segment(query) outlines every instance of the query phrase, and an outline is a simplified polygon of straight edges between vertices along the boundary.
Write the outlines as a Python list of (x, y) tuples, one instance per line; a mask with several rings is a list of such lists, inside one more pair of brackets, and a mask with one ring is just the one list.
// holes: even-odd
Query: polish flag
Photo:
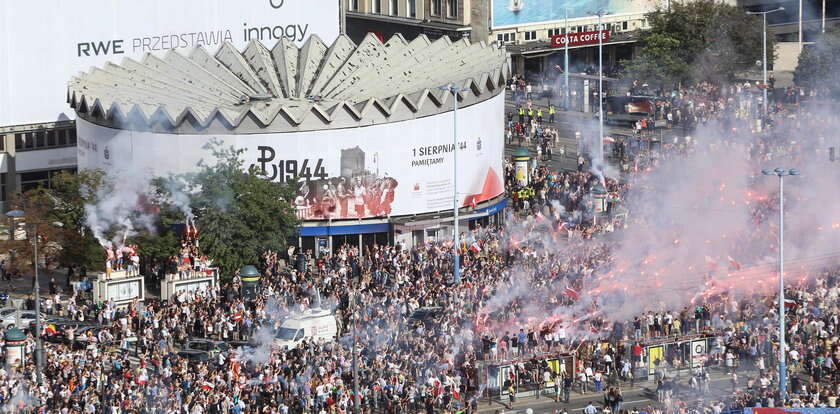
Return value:
[(730, 256), (727, 256), (729, 263), (730, 269), (733, 269), (739, 271), (741, 270), (741, 264), (735, 260)]
[(787, 411), (783, 409), (777, 408), (753, 408), (753, 414), (802, 414), (798, 411)]
[(215, 388), (214, 384), (210, 383), (212, 382), (204, 381), (200, 387), (206, 391), (206, 390), (210, 390)]
[(476, 241), (472, 243), (469, 249), (474, 253), (479, 253), (481, 250), (481, 248), (478, 242), (479, 241)]
[(576, 291), (569, 287), (568, 287), (564, 289), (563, 295), (572, 299), (576, 300), (580, 298), (580, 294)]
[(710, 256), (706, 255), (705, 258), (706, 263), (710, 270), (716, 270), (718, 267), (718, 263), (713, 259)]

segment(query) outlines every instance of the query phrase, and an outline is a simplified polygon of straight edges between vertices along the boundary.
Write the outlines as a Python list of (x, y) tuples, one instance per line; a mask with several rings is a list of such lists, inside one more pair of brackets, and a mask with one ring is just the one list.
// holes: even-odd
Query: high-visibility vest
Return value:
[(532, 117), (533, 115), (533, 109), (529, 109), (528, 111), (528, 115)]
[(519, 110), (519, 115), (525, 116), (525, 112), (524, 108), (520, 107)]
[(556, 113), (556, 109), (552, 106), (550, 107), (549, 108), (549, 114), (552, 115)]
[(540, 108), (537, 113), (538, 118), (539, 117), (542, 117), (542, 111)]

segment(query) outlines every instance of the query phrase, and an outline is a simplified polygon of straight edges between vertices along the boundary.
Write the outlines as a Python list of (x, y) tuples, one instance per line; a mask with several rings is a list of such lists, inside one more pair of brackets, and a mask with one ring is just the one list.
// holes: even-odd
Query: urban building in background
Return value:
[(37, 2), (0, 2), (0, 16), (15, 16), (4, 19), (4, 37), (0, 51), (0, 168), (0, 202), (4, 208), (11, 194), (44, 185), (49, 186), (51, 177), (60, 171), (77, 169), (77, 142), (74, 113), (67, 105), (67, 82), (73, 76), (93, 68), (139, 59), (148, 53), (161, 56), (174, 50), (189, 51), (199, 47), (214, 53), (226, 42), (240, 48), (256, 40), (267, 47), (274, 47), (281, 39), (298, 45), (314, 34), (330, 44), (339, 35), (340, 3), (326, 1), (314, 8), (300, 2), (286, 1), (252, 0), (245, 2), (192, 0), (128, 2), (105, 0), (69, 3), (58, 0)]
[[(370, 34), (358, 46), (343, 35), (330, 45), (310, 36), (299, 49), (294, 43), (282, 41), (271, 51), (256, 40), (240, 51), (226, 42), (214, 56), (199, 48), (185, 55), (175, 51), (164, 56), (150, 55), (138, 62), (106, 66), (71, 79), (69, 88), (70, 104), (78, 117), (78, 168), (101, 169), (110, 174), (146, 174), (150, 177), (195, 172), (201, 160), (211, 155), (206, 146), (213, 142), (243, 150), (246, 163), (275, 181), (300, 180), (293, 206), (302, 225), (296, 245), (315, 251), (333, 250), (333, 246), (388, 245), (398, 241), (409, 246), (450, 236), (455, 187), (464, 226), (496, 224), (504, 205), (504, 91), (510, 75), (504, 50), (494, 44), (472, 43), (465, 39), (454, 42), (443, 36), (433, 42), (422, 36), (409, 43), (397, 36), (384, 45)], [(440, 88), (452, 85), (462, 89), (455, 94)], [(453, 113), (457, 96), (457, 131)]]

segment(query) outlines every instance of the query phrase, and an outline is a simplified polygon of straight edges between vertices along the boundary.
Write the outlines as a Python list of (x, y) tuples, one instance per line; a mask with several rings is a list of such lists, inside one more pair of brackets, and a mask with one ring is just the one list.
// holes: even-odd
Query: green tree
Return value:
[[(740, 72), (759, 69), (755, 64), (762, 59), (762, 22), (760, 16), (747, 15), (742, 8), (711, 0), (693, 1), (671, 1), (669, 10), (660, 8), (646, 15), (651, 29), (643, 34), (640, 40), (642, 48), (638, 58), (630, 62), (625, 62), (626, 76), (649, 75), (659, 68), (665, 73), (654, 77), (653, 82), (661, 82), (666, 87), (672, 84), (705, 81), (718, 82), (731, 80)], [(768, 52), (773, 50), (772, 35), (768, 40)], [(768, 55), (768, 64), (773, 61), (771, 51)]]
[(833, 96), (840, 96), (840, 78), (837, 73), (840, 69), (840, 30), (833, 29), (820, 36), (813, 45), (802, 50), (799, 57), (797, 67), (794, 73), (794, 81), (797, 86), (812, 88), (826, 88)]
[[(103, 266), (103, 253), (102, 248), (92, 234), (85, 221), (85, 203), (97, 203), (96, 197), (99, 189), (106, 185), (105, 174), (100, 170), (82, 170), (77, 173), (61, 172), (51, 178), (52, 188), (38, 188), (25, 193), (14, 208), (25, 209), (29, 221), (47, 223), (39, 226), (39, 231), (47, 240), (56, 242), (61, 248), (56, 250), (56, 259), (61, 267), (85, 267), (92, 270), (100, 270)], [(51, 226), (54, 222), (61, 223), (61, 227)]]
[(680, 45), (679, 41), (665, 34), (657, 33), (647, 37), (645, 46), (641, 51), (641, 55), (627, 65), (627, 73), (634, 79), (643, 79), (650, 84), (656, 87), (661, 87), (673, 84), (684, 78), (684, 74), (690, 71), (689, 65), (683, 60), (679, 58), (680, 50)]
[(289, 201), (293, 199), (295, 191), (291, 184), (283, 184), (265, 179), (257, 169), (245, 169), (241, 155), (243, 151), (214, 144), (210, 147), (216, 159), (216, 164), (200, 164), (198, 173), (184, 180), (190, 183), (195, 191), (191, 195), (191, 204), (201, 236), (201, 252), (213, 260), (213, 265), (219, 267), (223, 278), (231, 277), (236, 270), (247, 264), (258, 264), (262, 253), (267, 250), (280, 251), (285, 248), (287, 237), (295, 231), (298, 222)]

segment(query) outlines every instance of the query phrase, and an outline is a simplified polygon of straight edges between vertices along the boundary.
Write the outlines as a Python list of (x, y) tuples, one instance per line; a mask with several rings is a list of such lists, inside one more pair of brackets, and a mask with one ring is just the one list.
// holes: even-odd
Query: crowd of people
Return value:
[[(557, 171), (541, 165), (529, 171), (528, 193), (510, 193), (515, 206), (505, 214), (504, 222), (465, 231), (458, 247), (447, 241), (430, 241), (413, 246), (393, 245), (338, 246), (334, 251), (317, 257), (310, 251), (267, 252), (263, 255), (261, 289), (253, 300), (242, 297), (239, 277), (208, 290), (187, 292), (167, 300), (118, 306), (112, 302), (95, 303), (74, 292), (68, 298), (55, 297), (52, 311), (58, 316), (96, 326), (64, 324), (61, 332), (45, 331), (44, 335), (62, 334), (66, 340), (47, 343), (42, 378), (36, 376), (33, 335), (26, 337), (23, 362), (0, 369), (0, 402), (7, 411), (34, 412), (234, 414), (251, 413), (348, 413), (357, 402), (364, 412), (476, 413), (480, 398), (507, 393), (512, 400), (529, 383), (568, 403), (571, 393), (604, 393), (603, 411), (639, 413), (636, 408), (622, 406), (622, 390), (650, 374), (656, 379), (658, 410), (672, 414), (694, 409), (718, 412), (748, 406), (780, 406), (775, 365), (779, 350), (774, 297), (760, 291), (744, 299), (719, 292), (678, 308), (653, 308), (631, 318), (613, 319), (599, 312), (598, 300), (582, 300), (591, 281), (604, 269), (614, 265), (615, 233), (627, 226), (645, 225), (637, 220), (628, 223), (624, 202), (638, 190), (627, 177), (605, 177), (601, 171)], [(840, 343), (837, 339), (840, 308), (839, 270), (830, 268), (789, 289), (787, 295), (793, 299), (786, 352), (791, 365), (789, 406), (834, 406), (840, 389)], [(742, 103), (716, 88), (700, 85), (678, 93), (669, 105), (675, 124), (689, 116), (701, 122), (714, 116), (716, 129), (754, 128), (751, 117), (736, 114)], [(304, 339), (294, 350), (274, 347), (274, 333), (285, 319), (311, 308), (334, 310), (340, 332), (333, 342)], [(672, 370), (691, 365), (674, 352), (643, 364), (645, 340), (684, 335), (702, 335), (711, 345), (704, 362), (685, 378), (673, 378)], [(775, 112), (774, 135), (757, 135), (749, 150), (756, 159), (794, 156), (803, 148), (775, 138), (793, 125), (825, 126), (823, 119), (794, 113), (781, 106)], [(213, 353), (204, 359), (182, 351), (192, 337), (228, 342), (232, 351)], [(693, 400), (709, 393), (710, 374), (729, 375), (733, 384), (726, 396), (694, 408)], [(192, 272), (200, 255), (197, 230), (176, 260), (178, 272)], [(696, 139), (664, 143), (659, 158), (680, 157), (694, 151)], [(505, 378), (488, 378), (488, 367), (507, 361), (515, 366)], [(516, 168), (509, 163), (504, 174), (509, 188), (515, 188)], [(461, 256), (461, 281), (453, 277), (454, 254)], [(548, 364), (549, 357), (575, 363)], [(596, 186), (603, 198), (594, 198)]]

